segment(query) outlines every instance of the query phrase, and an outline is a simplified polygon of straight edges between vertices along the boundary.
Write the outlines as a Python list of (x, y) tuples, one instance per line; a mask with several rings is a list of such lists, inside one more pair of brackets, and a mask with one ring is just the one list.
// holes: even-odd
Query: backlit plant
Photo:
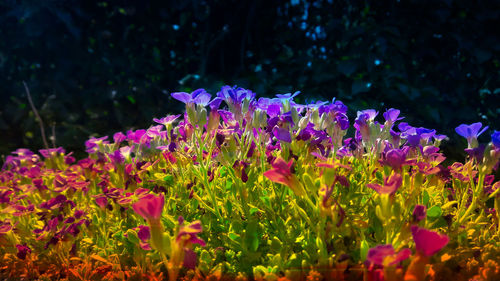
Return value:
[[(173, 97), (186, 105), (185, 115), (171, 115), (153, 120), (157, 124), (147, 129), (115, 133), (111, 141), (108, 137), (92, 138), (85, 143), (89, 156), (78, 161), (62, 148), (40, 150), (40, 155), (20, 148), (6, 158), (0, 176), (0, 277), (9, 278), (80, 280), (167, 279), (198, 280), (208, 278), (254, 280), (336, 280), (433, 280), (473, 278), (477, 280), (498, 280), (500, 273), (499, 183), (492, 174), (498, 167), (500, 155), (500, 132), (494, 131), (488, 145), (479, 144), (477, 137), (486, 130), (480, 123), (458, 126), (456, 132), (467, 140), (467, 160), (445, 167), (439, 145), (446, 137), (430, 129), (414, 127), (400, 120), (399, 110), (389, 109), (378, 119), (379, 113), (371, 109), (359, 112), (353, 123), (348, 120), (346, 106), (338, 100), (302, 105), (294, 102), (295, 94), (280, 94), (273, 98), (257, 98), (253, 91), (225, 85), (214, 99), (203, 88), (190, 93), (172, 93)], [(354, 128), (354, 137), (346, 138), (351, 122)]]

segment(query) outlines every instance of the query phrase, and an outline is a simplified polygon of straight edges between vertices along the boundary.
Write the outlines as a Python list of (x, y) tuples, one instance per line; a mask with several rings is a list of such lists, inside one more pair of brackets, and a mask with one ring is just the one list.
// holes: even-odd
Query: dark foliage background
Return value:
[[(6, 154), (19, 147), (43, 148), (39, 129), (22, 85), (23, 80), (28, 83), (36, 106), (45, 123), (48, 136), (54, 126), (57, 145), (83, 156), (84, 142), (90, 135), (101, 136), (133, 128), (148, 128), (153, 118), (184, 110), (182, 104), (170, 98), (169, 92), (189, 91), (202, 86), (214, 95), (221, 85), (228, 84), (251, 88), (261, 96), (301, 90), (300, 101), (305, 102), (336, 97), (349, 105), (351, 120), (359, 109), (373, 108), (382, 111), (390, 107), (399, 108), (410, 124), (435, 129), (452, 137), (445, 148), (451, 157), (460, 158), (464, 143), (453, 130), (460, 123), (481, 122), (499, 130), (500, 60), (500, 10), (499, 1), (404, 0), (398, 1), (263, 1), (202, 1), (188, 0), (159, 3), (155, 1), (3, 0), (0, 4), (0, 121), (0, 154)], [(486, 133), (480, 140), (490, 141)]]

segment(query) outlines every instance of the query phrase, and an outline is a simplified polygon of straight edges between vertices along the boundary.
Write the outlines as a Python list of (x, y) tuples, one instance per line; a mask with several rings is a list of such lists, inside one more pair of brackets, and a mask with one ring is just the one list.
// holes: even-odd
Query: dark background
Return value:
[[(349, 105), (349, 118), (353, 121), (357, 110), (371, 108), (381, 111), (391, 107), (399, 108), (409, 124), (436, 129), (450, 137), (444, 148), (449, 157), (460, 159), (466, 142), (453, 132), (460, 123), (481, 122), (499, 130), (500, 70), (500, 1), (453, 1), (449, 0), (379, 1), (263, 1), (188, 1), (136, 1), (38, 0), (24, 1), (0, 0), (0, 154), (5, 155), (16, 148), (25, 147), (35, 150), (43, 148), (39, 127), (27, 99), (22, 82), (28, 82), (35, 105), (45, 123), (48, 137), (55, 131), (56, 143), (83, 158), (84, 142), (90, 136), (111, 135), (115, 132), (148, 127), (154, 118), (181, 112), (184, 106), (170, 97), (170, 92), (191, 90), (202, 87), (214, 95), (223, 84), (249, 87), (261, 97), (300, 90), (299, 103), (336, 98)], [(489, 142), (491, 129), (479, 139), (483, 142)]]

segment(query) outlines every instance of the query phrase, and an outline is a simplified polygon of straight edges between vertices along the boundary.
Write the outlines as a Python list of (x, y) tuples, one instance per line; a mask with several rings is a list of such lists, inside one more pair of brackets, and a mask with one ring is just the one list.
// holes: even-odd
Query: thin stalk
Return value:
[(35, 116), (39, 123), (42, 139), (45, 148), (49, 150), (49, 146), (46, 138), (43, 121), (34, 105), (29, 89), (25, 81), (23, 81), (23, 83), (27, 96), (29, 102), (33, 112), (35, 115)]

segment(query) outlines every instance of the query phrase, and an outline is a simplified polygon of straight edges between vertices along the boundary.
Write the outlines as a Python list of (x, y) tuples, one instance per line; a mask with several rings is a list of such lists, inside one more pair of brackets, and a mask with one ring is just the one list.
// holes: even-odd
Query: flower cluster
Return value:
[[(375, 109), (361, 110), (351, 123), (346, 106), (339, 100), (300, 105), (295, 99), (300, 93), (279, 94), (272, 98), (257, 98), (255, 92), (237, 87), (224, 86), (214, 97), (203, 89), (187, 92), (172, 93), (172, 97), (185, 105), (185, 114), (154, 118), (155, 125), (148, 128), (115, 133), (112, 137), (92, 137), (85, 144), (89, 157), (77, 160), (62, 148), (43, 149), (37, 154), (26, 149), (18, 149), (5, 158), (0, 177), (0, 276), (7, 279), (22, 276), (35, 279), (142, 279), (197, 280), (225, 275), (241, 280), (262, 279), (298, 280), (304, 278), (387, 280), (431, 280), (474, 277), (478, 280), (498, 280), (500, 268), (498, 264), (499, 249), (500, 185), (493, 173), (498, 168), (500, 156), (500, 132), (494, 130), (489, 144), (481, 144), (477, 138), (487, 130), (481, 123), (459, 125), (455, 131), (467, 141), (465, 161), (445, 165), (447, 159), (438, 147), (447, 137), (427, 128), (415, 127), (402, 121), (399, 110), (391, 108), (381, 114)], [(457, 265), (455, 272), (446, 271), (447, 266)]]

